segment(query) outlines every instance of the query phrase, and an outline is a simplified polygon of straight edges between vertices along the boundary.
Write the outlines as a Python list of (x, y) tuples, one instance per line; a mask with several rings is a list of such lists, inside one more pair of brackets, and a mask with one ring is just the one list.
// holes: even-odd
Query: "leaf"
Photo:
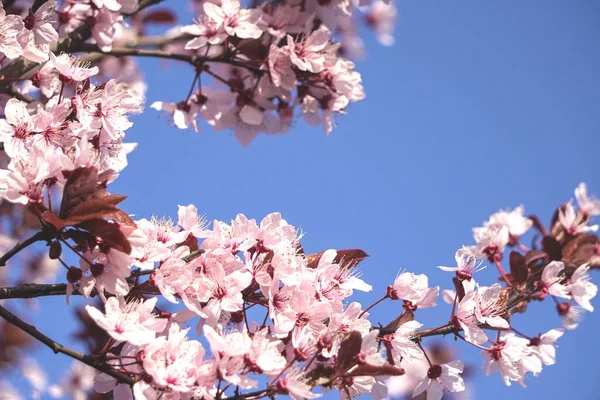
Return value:
[(600, 245), (600, 241), (596, 235), (592, 234), (579, 234), (572, 240), (565, 245), (562, 252), (562, 260), (568, 268), (577, 268), (583, 264), (589, 263), (592, 268), (600, 268), (600, 258), (598, 254), (598, 245)]
[(348, 250), (338, 250), (334, 262), (340, 264), (343, 268), (348, 269), (353, 267), (357, 265), (369, 256), (367, 253), (360, 249), (350, 249)]
[(59, 215), (60, 219), (67, 219), (71, 211), (77, 206), (82, 203), (90, 197), (96, 192), (98, 185), (98, 173), (96, 167), (80, 167), (71, 171), (65, 184)]
[(342, 341), (339, 348), (336, 366), (336, 372), (343, 374), (357, 363), (357, 356), (360, 352), (362, 343), (362, 336), (360, 332), (356, 331), (352, 331)]
[(551, 261), (560, 261), (562, 258), (562, 253), (560, 243), (553, 237), (549, 236), (545, 236), (541, 242), (543, 250), (547, 253)]
[(509, 256), (510, 274), (510, 279), (512, 283), (522, 283), (527, 281), (528, 275), (528, 269), (526, 264), (525, 257), (520, 253), (516, 251), (511, 251)]
[(145, 14), (142, 19), (143, 23), (168, 24), (173, 24), (177, 22), (177, 18), (170, 10), (166, 9), (156, 9), (152, 11)]
[(70, 229), (64, 232), (64, 239), (72, 239), (82, 251), (92, 251), (96, 247), (97, 243), (96, 237), (90, 233), (85, 231), (81, 231)]
[[(73, 225), (77, 223), (92, 219), (100, 219), (109, 218), (130, 226), (136, 227), (135, 222), (127, 214), (111, 203), (104, 200), (94, 199), (90, 199), (81, 203), (72, 210), (68, 217), (69, 225)], [(113, 195), (109, 195), (108, 201), (110, 201)], [(125, 196), (114, 195), (117, 197), (123, 197)]]
[(381, 329), (383, 332), (388, 333), (394, 332), (401, 326), (407, 322), (414, 320), (414, 313), (409, 310), (405, 310), (395, 319)]
[(86, 230), (95, 236), (99, 237), (102, 241), (103, 244), (111, 248), (129, 255), (132, 250), (131, 245), (125, 235), (120, 230), (119, 224), (110, 222), (103, 219), (94, 219), (92, 220), (85, 221), (77, 225), (77, 227)]
[(68, 225), (65, 221), (62, 220), (51, 211), (50, 210), (46, 210), (41, 214), (41, 218), (47, 223), (51, 225), (57, 230), (61, 230)]
[(541, 260), (543, 260), (548, 261), (549, 257), (545, 252), (538, 250), (529, 250), (525, 255), (525, 262), (528, 268), (532, 268), (534, 266)]
[[(345, 250), (336, 250), (336, 256), (333, 261), (341, 266), (341, 268), (348, 269), (353, 267), (357, 265), (369, 256), (367, 253), (360, 249), (349, 249)], [(317, 268), (319, 262), (321, 257), (325, 251), (320, 252), (311, 254), (306, 257), (307, 263), (308, 268), (314, 269)]]

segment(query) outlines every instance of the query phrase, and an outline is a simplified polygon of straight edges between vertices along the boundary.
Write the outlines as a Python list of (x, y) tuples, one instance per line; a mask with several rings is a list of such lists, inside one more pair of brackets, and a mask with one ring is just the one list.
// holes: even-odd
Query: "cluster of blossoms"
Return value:
[[(381, 43), (389, 45), (393, 42), (392, 34), (396, 13), (393, 3), (377, 0), (372, 3), (298, 1), (260, 2), (253, 8), (243, 8), (238, 0), (212, 0), (194, 4), (198, 15), (192, 25), (173, 27), (158, 44), (144, 45), (143, 24), (165, 20), (164, 13), (140, 13), (134, 25), (127, 24), (124, 17), (138, 13), (139, 0), (96, 0), (84, 2), (64, 1), (60, 6), (53, 0), (45, 2), (35, 11), (25, 8), (15, 10), (21, 14), (6, 15), (6, 10), (0, 10), (0, 76), (5, 66), (10, 77), (11, 62), (22, 56), (42, 67), (12, 79), (25, 80), (16, 90), (23, 97), (36, 88), (41, 89), (42, 103), (51, 98), (62, 85), (72, 83), (69, 74), (56, 74), (49, 62), (53, 60), (53, 51), (60, 49), (73, 54), (95, 52), (103, 55), (83, 57), (95, 62), (102, 77), (113, 77), (120, 83), (127, 83), (129, 94), (138, 97), (144, 93), (145, 87), (132, 56), (139, 55), (139, 51), (151, 51), (147, 55), (183, 61), (192, 65), (194, 73), (188, 95), (174, 102), (156, 101), (151, 107), (167, 113), (178, 128), (185, 129), (191, 126), (198, 132), (198, 117), (202, 118), (215, 130), (232, 130), (240, 143), (247, 145), (260, 133), (274, 134), (288, 132), (298, 109), (302, 119), (311, 125), (321, 125), (328, 134), (335, 124), (335, 115), (345, 113), (349, 103), (365, 98), (360, 74), (354, 70), (354, 63), (341, 55), (360, 56), (363, 43), (355, 31), (353, 19), (356, 9), (363, 14), (365, 23), (375, 31)], [(76, 37), (79, 41), (58, 41), (62, 37)], [(82, 45), (81, 38), (89, 41)]]
[[(584, 310), (590, 311), (597, 288), (590, 280), (589, 269), (600, 266), (600, 245), (590, 219), (600, 214), (600, 200), (589, 196), (583, 183), (576, 190), (577, 210), (571, 200), (558, 208), (548, 230), (534, 217), (525, 217), (523, 207), (493, 214), (483, 226), (472, 230), (476, 244), (456, 251), (456, 266), (440, 268), (453, 274), (454, 290), (443, 291), (443, 298), (453, 306), (446, 325), (424, 330), (414, 315), (437, 304), (440, 288), (430, 287), (427, 275), (402, 272), (385, 291), (382, 298), (366, 308), (348, 300), (355, 290), (371, 291), (372, 287), (360, 279), (356, 267), (367, 255), (359, 250), (327, 250), (317, 254), (305, 254), (299, 231), (274, 212), (259, 222), (240, 214), (232, 221), (207, 223), (194, 205), (179, 206), (177, 222), (164, 218), (134, 220), (116, 206), (125, 198), (106, 191), (127, 164), (127, 155), (136, 145), (124, 142), (125, 131), (132, 126), (128, 115), (142, 110), (145, 87), (130, 56), (145, 55), (186, 61), (194, 67), (194, 77), (188, 96), (180, 102), (155, 102), (152, 107), (170, 113), (178, 128), (196, 127), (198, 115), (216, 129), (232, 129), (240, 142), (247, 145), (258, 133), (285, 133), (292, 122), (296, 105), (307, 122), (331, 131), (336, 113), (343, 113), (349, 103), (364, 98), (360, 75), (342, 54), (355, 54), (361, 48), (351, 22), (354, 9), (362, 10), (384, 44), (389, 44), (395, 9), (387, 2), (293, 1), (268, 2), (244, 9), (237, 0), (204, 1), (198, 4), (195, 24), (172, 29), (154, 49), (137, 47), (141, 26), (128, 26), (123, 19), (143, 6), (138, 0), (38, 1), (37, 9), (0, 10), (0, 72), (11, 71), (20, 56), (37, 65), (2, 100), (4, 118), (0, 119), (0, 141), (10, 161), (0, 172), (0, 199), (23, 206), (42, 224), (34, 239), (48, 243), (48, 256), (65, 267), (66, 300), (75, 295), (101, 298), (103, 307), (86, 306), (87, 315), (109, 338), (93, 358), (103, 373), (93, 377), (95, 390), (122, 399), (221, 399), (226, 396), (261, 398), (285, 393), (296, 399), (320, 397), (319, 390), (338, 389), (344, 399), (368, 393), (375, 399), (385, 398), (395, 378), (411, 374), (413, 397), (426, 392), (429, 400), (440, 400), (446, 392), (465, 391), (462, 361), (451, 359), (439, 361), (420, 344), (426, 336), (449, 334), (483, 351), (485, 373), (499, 372), (506, 384), (523, 383), (528, 372), (538, 376), (543, 366), (555, 363), (555, 342), (564, 332), (559, 328), (531, 338), (515, 329), (511, 315), (524, 312), (528, 303), (553, 297), (565, 329), (575, 329)], [(384, 300), (400, 301), (402, 312), (387, 325), (375, 329), (367, 318), (370, 309)], [(497, 268), (503, 284), (480, 286), (473, 277), (486, 259)], [(90, 369), (77, 371), (81, 385), (55, 384), (48, 393), (58, 396), (92, 384)], [(519, 240), (532, 226), (541, 234), (540, 249), (529, 249)], [(79, 265), (69, 265), (62, 254), (65, 245), (79, 257)], [(143, 21), (170, 19), (163, 14), (140, 14)], [(79, 39), (59, 43), (59, 37), (78, 34)], [(215, 85), (208, 88), (201, 76), (208, 75)], [(508, 249), (509, 271), (502, 266)], [(36, 391), (46, 390), (37, 380)]]

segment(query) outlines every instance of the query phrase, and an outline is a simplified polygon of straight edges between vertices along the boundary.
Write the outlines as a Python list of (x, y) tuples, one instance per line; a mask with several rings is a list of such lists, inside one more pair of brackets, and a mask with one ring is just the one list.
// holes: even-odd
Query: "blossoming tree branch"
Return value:
[[(480, 352), (485, 374), (496, 374), (508, 385), (539, 374), (556, 360), (555, 343), (566, 331), (575, 329), (597, 292), (588, 271), (600, 267), (600, 244), (591, 218), (600, 215), (600, 202), (582, 182), (575, 190), (575, 198), (558, 206), (552, 220), (546, 224), (520, 207), (492, 214), (482, 226), (473, 229), (474, 243), (456, 250), (456, 265), (439, 267), (449, 273), (444, 290), (431, 286), (426, 275), (403, 271), (367, 305), (349, 300), (355, 290), (371, 292), (372, 286), (360, 279), (357, 267), (368, 255), (360, 249), (326, 250), (312, 255), (304, 251), (300, 232), (275, 212), (258, 221), (239, 214), (229, 222), (204, 220), (194, 205), (178, 206), (176, 219), (155, 217), (134, 220), (118, 206), (126, 196), (111, 193), (110, 185), (127, 165), (127, 156), (136, 146), (124, 141), (131, 114), (142, 112), (146, 84), (136, 60), (140, 57), (160, 58), (181, 64), (190, 71), (190, 87), (172, 89), (169, 98), (149, 105), (178, 128), (199, 130), (200, 119), (216, 130), (231, 130), (241, 145), (247, 145), (260, 133), (286, 133), (297, 119), (321, 126), (328, 135), (351, 103), (365, 98), (361, 78), (350, 59), (363, 51), (357, 31), (362, 23), (374, 30), (381, 44), (390, 45), (396, 10), (389, 0), (327, 1), (304, 0), (254, 1), (242, 4), (237, 0), (191, 1), (194, 16), (183, 26), (175, 26), (176, 16), (159, 0), (7, 1), (0, 10), (0, 140), (4, 152), (0, 172), (0, 211), (8, 227), (0, 240), (1, 360), (19, 363), (14, 353), (33, 339), (76, 361), (69, 380), (49, 388), (34, 379), (38, 394), (79, 398), (89, 389), (121, 399), (257, 399), (286, 394), (297, 400), (320, 397), (324, 391), (337, 390), (344, 399), (368, 393), (377, 400), (387, 396), (386, 378), (410, 373), (417, 377), (411, 394), (433, 400), (465, 389), (462, 361), (437, 356), (427, 343), (431, 336), (444, 336)], [(36, 328), (14, 309), (15, 301), (63, 295), (67, 308), (73, 296), (85, 297), (89, 303), (77, 313), (85, 328), (77, 335), (89, 345), (86, 354), (63, 345)], [(557, 328), (538, 335), (523, 331), (511, 318), (535, 301), (556, 309)], [(440, 295), (447, 304), (448, 318), (427, 328), (417, 321), (424, 310), (437, 305)], [(399, 311), (382, 326), (369, 321), (369, 311), (382, 302), (397, 302)], [(486, 267), (497, 270), (497, 282), (478, 282), (476, 273)], [(62, 269), (56, 284), (42, 284), (53, 264)], [(529, 229), (538, 232), (529, 248), (520, 239)], [(25, 257), (33, 244), (46, 244), (43, 251)], [(164, 32), (157, 36), (147, 35), (148, 30)]]

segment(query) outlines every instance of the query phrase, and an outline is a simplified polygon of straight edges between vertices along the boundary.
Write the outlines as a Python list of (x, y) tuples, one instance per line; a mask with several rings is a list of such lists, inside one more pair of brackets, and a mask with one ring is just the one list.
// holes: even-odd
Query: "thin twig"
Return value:
[(113, 370), (111, 366), (102, 361), (96, 356), (84, 354), (62, 345), (37, 330), (37, 328), (25, 322), (9, 311), (0, 305), (0, 316), (10, 323), (27, 333), (47, 346), (56, 354), (61, 353), (78, 360), (88, 365), (101, 372), (108, 374), (122, 383), (132, 385), (136, 382), (132, 377), (126, 374)]

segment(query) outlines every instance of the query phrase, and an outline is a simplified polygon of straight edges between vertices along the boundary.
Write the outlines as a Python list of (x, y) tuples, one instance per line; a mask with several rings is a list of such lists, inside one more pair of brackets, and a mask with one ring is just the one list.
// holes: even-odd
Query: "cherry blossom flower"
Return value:
[(176, 391), (183, 392), (189, 392), (192, 388), (196, 380), (196, 367), (203, 358), (205, 351), (200, 342), (193, 340), (188, 340), (186, 336), (189, 329), (181, 330), (177, 324), (171, 324), (169, 331), (167, 336), (160, 336), (150, 343), (144, 350), (145, 354), (143, 361), (143, 365), (144, 371), (150, 375), (153, 379), (154, 384)]
[(544, 334), (530, 339), (529, 345), (533, 354), (539, 358), (544, 365), (552, 365), (555, 363), (556, 355), (556, 347), (554, 343), (563, 335), (564, 331), (563, 329), (552, 329)]
[(276, 390), (278, 394), (288, 395), (295, 400), (312, 399), (317, 398), (323, 395), (310, 392), (311, 387), (307, 384), (300, 380), (300, 372), (292, 370), (283, 378), (278, 379), (276, 383)]
[(557, 310), (561, 318), (563, 325), (565, 329), (570, 330), (576, 329), (583, 316), (583, 310), (581, 307), (567, 303), (561, 303), (557, 305)]
[(0, 5), (0, 52), (10, 59), (15, 59), (23, 54), (23, 50), (17, 39), (17, 37), (24, 27), (22, 19), (16, 15), (7, 15), (2, 5)]
[(465, 338), (469, 343), (482, 344), (486, 342), (488, 338), (484, 331), (479, 326), (479, 321), (476, 315), (476, 308), (479, 307), (477, 299), (478, 296), (473, 287), (468, 288), (464, 286), (466, 281), (463, 281), (463, 287), (465, 287), (465, 295), (458, 304), (455, 313), (452, 317), (450, 322), (457, 328), (463, 330)]
[(157, 333), (162, 332), (165, 328), (167, 323), (167, 319), (158, 319), (152, 313), (158, 299), (157, 297), (152, 298), (144, 302), (136, 301), (132, 301), (127, 304), (123, 298), (110, 297), (105, 304), (105, 314), (102, 314), (99, 310), (94, 307), (87, 305), (86, 309), (92, 319), (109, 334), (118, 343), (125, 341), (138, 346), (152, 342), (155, 338)]
[(432, 365), (429, 369), (426, 376), (415, 388), (412, 394), (414, 398), (427, 390), (427, 400), (442, 400), (444, 390), (451, 392), (460, 392), (465, 390), (465, 385), (461, 373), (463, 372), (464, 366), (461, 361), (453, 361), (439, 365)]
[(467, 280), (471, 280), (474, 273), (482, 270), (486, 268), (486, 266), (481, 266), (482, 261), (478, 261), (476, 256), (467, 248), (463, 246), (461, 249), (457, 250), (455, 255), (455, 259), (457, 263), (457, 267), (452, 267), (438, 266), (439, 269), (450, 272), (454, 271), (457, 277), (460, 281)]
[(544, 296), (547, 294), (568, 299), (570, 298), (569, 291), (569, 287), (561, 284), (561, 274), (564, 269), (564, 264), (559, 261), (552, 261), (545, 267), (542, 273), (540, 285), (542, 290), (541, 294)]
[(590, 300), (595, 297), (598, 291), (598, 287), (591, 282), (591, 278), (588, 273), (590, 268), (586, 263), (575, 270), (571, 278), (569, 287), (570, 289), (570, 293), (573, 299), (584, 309), (591, 312), (595, 308), (591, 305)]
[(289, 53), (284, 49), (276, 46), (272, 44), (269, 51), (268, 62), (270, 76), (274, 85), (287, 90), (294, 90), (297, 85), (296, 75), (292, 69), (292, 62)]
[(409, 272), (403, 272), (396, 278), (392, 287), (388, 291), (392, 299), (402, 299), (406, 302), (409, 302), (408, 307), (421, 309), (431, 307), (436, 305), (435, 301), (439, 293), (439, 287), (431, 288), (428, 287), (428, 279), (426, 275), (422, 274), (417, 275)]
[(491, 262), (500, 261), (502, 258), (502, 253), (505, 247), (509, 242), (509, 237), (510, 233), (507, 225), (503, 224), (491, 223), (483, 227), (473, 228), (473, 235), (477, 244), (470, 248), (478, 258), (486, 258)]
[(34, 13), (30, 8), (28, 16), (23, 19), (25, 29), (30, 30), (37, 44), (51, 44), (57, 42), (59, 37), (57, 32), (52, 25), (54, 14), (54, 10), (56, 6), (56, 0), (45, 1)]
[(500, 211), (491, 215), (489, 221), (486, 223), (493, 225), (498, 224), (507, 226), (510, 235), (517, 238), (522, 235), (532, 226), (533, 222), (532, 220), (524, 216), (524, 207), (521, 205), (510, 211)]
[(509, 329), (509, 322), (501, 316), (504, 312), (506, 305), (501, 301), (501, 294), (502, 288), (499, 284), (495, 284), (489, 287), (480, 287), (476, 292), (476, 298), (475, 315), (478, 321), (482, 324), (486, 324), (496, 328)]
[(74, 81), (78, 82), (86, 79), (94, 75), (98, 74), (99, 70), (97, 66), (91, 67), (76, 58), (65, 53), (64, 53), (56, 57), (52, 52), (50, 55), (50, 60), (52, 64), (59, 72), (59, 78), (64, 84), (68, 84)]
[(519, 361), (528, 354), (528, 340), (514, 336), (514, 334), (501, 334), (501, 341), (497, 343), (491, 351), (483, 351), (482, 353), (486, 358), (483, 367), (485, 374), (489, 375), (495, 372), (499, 372), (506, 385), (510, 386), (512, 381), (522, 381), (524, 376), (519, 368)]
[(296, 42), (290, 35), (287, 35), (287, 44), (284, 48), (289, 52), (291, 61), (298, 69), (315, 73), (319, 72), (324, 68), (325, 58), (323, 51), (329, 43), (331, 32), (323, 26), (314, 31), (308, 36)]
[(380, 0), (375, 0), (370, 8), (366, 10), (365, 17), (367, 24), (375, 31), (377, 39), (383, 46), (392, 46), (395, 42), (393, 33), (397, 16), (397, 11), (395, 5), (391, 2), (387, 2)]
[(151, 104), (151, 108), (168, 113), (172, 114), (172, 119), (175, 126), (180, 129), (186, 129), (191, 125), (197, 133), (199, 130), (195, 119), (199, 111), (199, 107), (192, 102), (173, 103), (157, 101)]
[(4, 143), (5, 150), (10, 157), (14, 157), (23, 151), (25, 146), (25, 142), (29, 139), (34, 127), (34, 120), (30, 115), (25, 103), (12, 97), (7, 103), (4, 109), (5, 118), (0, 120), (0, 141)]
[(262, 31), (257, 24), (261, 16), (260, 10), (252, 9), (240, 9), (240, 4), (239, 0), (221, 0), (219, 5), (209, 2), (204, 3), (204, 13), (223, 28), (228, 35), (232, 36), (236, 36), (243, 39), (258, 38), (262, 35)]
[(567, 234), (572, 235), (576, 235), (580, 233), (594, 232), (598, 230), (598, 225), (588, 226), (587, 223), (587, 217), (585, 217), (583, 213), (576, 213), (573, 205), (571, 200), (562, 207), (558, 209), (558, 219), (561, 224), (565, 230)]
[(393, 358), (396, 364), (400, 364), (401, 360), (407, 360), (410, 362), (424, 358), (423, 352), (412, 339), (412, 336), (416, 330), (422, 327), (422, 324), (416, 321), (408, 321), (400, 326), (395, 332), (391, 341), (392, 353)]
[(588, 196), (586, 183), (581, 182), (575, 190), (575, 195), (579, 207), (579, 211), (586, 216), (591, 217), (600, 215), (600, 200), (594, 196)]
[(220, 24), (205, 15), (203, 15), (197, 20), (195, 24), (182, 27), (181, 31), (186, 34), (196, 36), (185, 44), (185, 49), (190, 50), (196, 50), (204, 47), (208, 45), (218, 45), (224, 42), (228, 35)]

